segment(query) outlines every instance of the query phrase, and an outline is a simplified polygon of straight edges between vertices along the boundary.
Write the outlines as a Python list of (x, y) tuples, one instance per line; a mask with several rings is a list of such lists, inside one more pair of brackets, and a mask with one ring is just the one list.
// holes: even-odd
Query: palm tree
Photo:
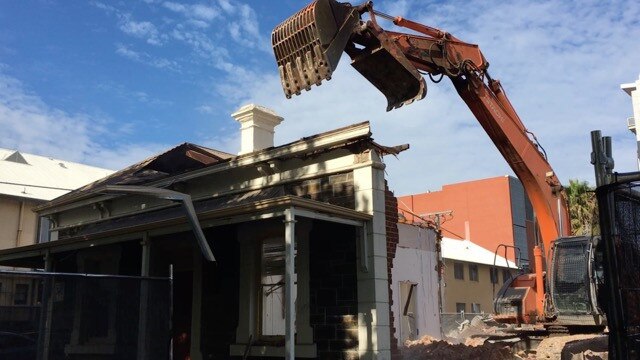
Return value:
[(568, 197), (569, 209), (571, 220), (571, 230), (574, 235), (594, 235), (599, 233), (598, 221), (597, 204), (595, 193), (595, 189), (589, 185), (587, 181), (569, 180), (569, 186), (565, 188)]

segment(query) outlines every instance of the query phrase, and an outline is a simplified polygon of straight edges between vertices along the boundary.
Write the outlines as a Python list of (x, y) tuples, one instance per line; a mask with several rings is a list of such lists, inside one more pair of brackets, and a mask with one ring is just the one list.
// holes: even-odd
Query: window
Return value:
[(471, 306), (471, 312), (474, 313), (481, 313), (481, 304), (477, 303), (472, 303)]
[[(285, 336), (285, 293), (284, 289), (285, 279), (285, 246), (283, 238), (268, 238), (263, 240), (262, 247), (261, 278), (260, 291), (261, 295), (260, 312), (261, 310), (260, 333), (263, 336)], [(296, 299), (296, 294), (294, 293), (292, 298)]]
[(50, 235), (49, 231), (51, 227), (51, 222), (49, 218), (42, 216), (39, 218), (38, 229), (38, 243), (42, 243), (50, 241)]
[(469, 264), (468, 269), (469, 267), (469, 279), (472, 281), (479, 281), (478, 268), (479, 267), (475, 264)]
[(503, 283), (506, 283), (511, 277), (511, 273), (509, 269), (504, 269), (502, 270), (503, 278)]
[(490, 280), (492, 284), (496, 284), (498, 283), (499, 275), (498, 268), (494, 267), (491, 267), (490, 270)]
[(466, 303), (456, 303), (456, 313), (462, 313), (466, 312)]
[[(284, 346), (284, 336), (286, 327), (285, 314), (286, 310), (285, 285), (286, 278), (285, 241), (279, 223), (266, 222), (238, 228), (238, 240), (240, 244), (240, 261), (238, 319), (235, 343), (230, 345), (229, 352), (231, 356), (243, 356), (247, 350), (247, 344), (251, 343), (252, 352), (259, 351), (262, 356), (281, 356)], [(294, 324), (296, 357), (316, 357), (316, 346), (310, 321), (309, 306), (310, 302), (309, 281), (309, 233), (311, 229), (311, 222), (301, 218), (296, 225), (293, 252), (294, 259), (293, 290), (293, 298), (296, 315)]]
[(27, 303), (29, 289), (29, 285), (27, 284), (16, 284), (14, 296), (14, 305), (26, 305)]
[(461, 263), (454, 263), (454, 275), (455, 279), (464, 280), (464, 271), (463, 264)]

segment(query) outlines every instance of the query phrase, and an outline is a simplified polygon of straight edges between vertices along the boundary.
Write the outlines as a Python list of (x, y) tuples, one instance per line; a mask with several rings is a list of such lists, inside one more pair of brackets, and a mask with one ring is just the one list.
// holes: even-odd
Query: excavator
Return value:
[[(522, 183), (537, 218), (538, 238), (533, 251), (534, 262), (532, 271), (524, 271), (503, 285), (494, 301), (495, 318), (501, 322), (550, 324), (557, 327), (582, 326), (604, 326), (605, 319), (597, 303), (597, 291), (602, 275), (601, 267), (597, 265), (597, 238), (570, 235), (570, 220), (565, 192), (535, 136), (526, 128), (507, 97), (501, 83), (488, 74), (489, 64), (477, 45), (465, 42), (447, 32), (400, 17), (393, 17), (375, 10), (371, 1), (356, 6), (331, 0), (316, 0), (276, 27), (272, 33), (272, 43), (284, 93), (288, 99), (331, 78), (344, 51), (350, 57), (352, 66), (387, 98), (387, 112), (424, 98), (427, 92), (426, 75), (436, 84), (447, 77)], [(412, 32), (397, 32), (385, 30), (377, 23), (380, 18)]]

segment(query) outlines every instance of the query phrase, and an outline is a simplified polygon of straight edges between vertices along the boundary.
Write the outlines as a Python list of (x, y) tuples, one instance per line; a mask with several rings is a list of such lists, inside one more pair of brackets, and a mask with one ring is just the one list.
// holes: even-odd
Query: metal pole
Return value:
[(616, 231), (614, 223), (614, 210), (615, 206), (612, 195), (606, 186), (614, 182), (613, 170), (614, 164), (612, 156), (611, 139), (607, 137), (602, 137), (600, 131), (591, 131), (592, 150), (591, 161), (594, 167), (597, 190), (596, 188), (598, 203), (602, 238), (604, 242), (604, 269), (606, 294), (608, 301), (606, 312), (608, 325), (610, 330), (609, 341), (609, 352), (614, 359), (624, 359), (625, 350), (624, 331), (621, 321), (621, 305), (619, 301), (619, 286), (617, 274), (616, 251), (613, 241)]
[(137, 359), (142, 360), (147, 359), (147, 323), (148, 321), (147, 308), (149, 296), (149, 288), (148, 279), (144, 278), (149, 276), (150, 251), (148, 233), (145, 232), (140, 243), (142, 248), (141, 251), (141, 267), (140, 276), (141, 274), (140, 285), (139, 312), (138, 327)]
[[(52, 288), (55, 282), (54, 277), (50, 274), (48, 274), (43, 276), (43, 297), (41, 301), (41, 318), (39, 332), (39, 336), (40, 338), (38, 344), (40, 348), (39, 349), (38, 359), (45, 360), (49, 359), (49, 354), (53, 307), (53, 293)], [(45, 271), (49, 272), (53, 271), (53, 259), (49, 250), (47, 250), (44, 257), (45, 265)]]
[(173, 319), (173, 293), (174, 289), (173, 285), (174, 277), (174, 271), (173, 264), (169, 264), (169, 312), (168, 316), (169, 322), (168, 320), (169, 334), (169, 360), (173, 360)]
[(295, 216), (294, 207), (285, 210), (285, 300), (285, 360), (295, 360), (295, 302), (293, 296), (293, 291), (296, 285), (294, 282), (295, 240)]

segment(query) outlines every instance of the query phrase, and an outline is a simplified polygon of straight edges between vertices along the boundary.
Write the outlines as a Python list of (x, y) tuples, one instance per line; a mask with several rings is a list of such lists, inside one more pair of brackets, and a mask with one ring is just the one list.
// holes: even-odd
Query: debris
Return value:
[(579, 360), (588, 359), (592, 360), (601, 359), (608, 359), (607, 351), (608, 341), (608, 336), (591, 334), (589, 335), (573, 335), (550, 337), (543, 340), (536, 349), (535, 359), (564, 360)]
[(476, 359), (506, 360), (517, 359), (512, 353), (509, 345), (495, 344), (484, 342), (476, 346), (461, 344), (454, 344), (450, 342), (433, 338), (428, 336), (425, 336), (418, 340), (406, 342), (402, 350), (402, 358), (407, 360), (412, 359), (420, 360), (437, 359), (457, 360)]

